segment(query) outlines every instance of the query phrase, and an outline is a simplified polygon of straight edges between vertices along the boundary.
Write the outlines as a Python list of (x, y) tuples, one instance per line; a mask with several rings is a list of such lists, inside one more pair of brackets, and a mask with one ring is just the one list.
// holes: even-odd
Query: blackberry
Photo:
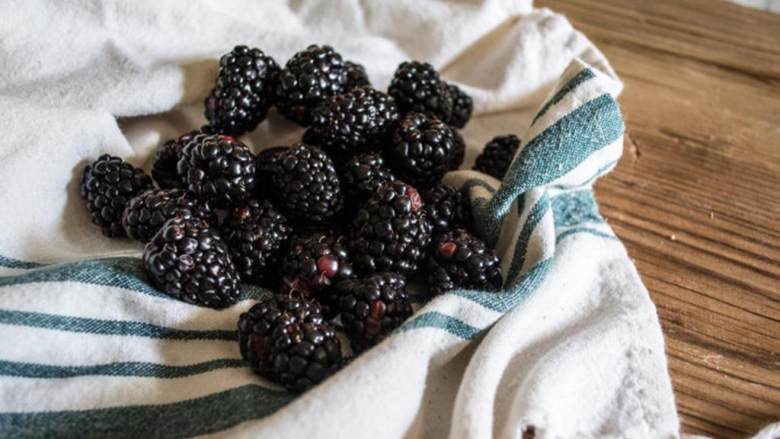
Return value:
[(335, 292), (338, 296), (339, 309), (344, 327), (353, 347), (357, 351), (362, 351), (378, 343), (394, 329), (401, 325), (412, 313), (412, 308), (408, 298), (405, 278), (399, 274), (388, 272), (375, 274), (359, 280), (347, 280), (336, 284)]
[(395, 180), (395, 178), (390, 170), (384, 166), (384, 162), (381, 156), (375, 153), (357, 154), (340, 167), (340, 174), (341, 182), (346, 198), (350, 200), (355, 204), (361, 204), (384, 182)]
[(177, 171), (177, 164), (181, 156), (183, 148), (197, 136), (204, 136), (203, 128), (200, 130), (194, 130), (184, 134), (175, 139), (170, 139), (160, 146), (156, 153), (151, 173), (153, 178), (160, 188), (165, 189), (183, 188), (184, 186)]
[(279, 206), (293, 219), (299, 222), (314, 224), (321, 224), (339, 212), (343, 203), (341, 188), (333, 161), (323, 151), (316, 147), (300, 143), (281, 153), (272, 176), (274, 194)]
[(448, 171), (457, 170), (462, 164), (464, 160), (466, 147), (465, 141), (460, 133), (456, 129), (452, 129), (453, 134), (455, 138), (455, 146), (451, 161), (448, 167)]
[(349, 156), (372, 149), (376, 149), (388, 129), (399, 117), (394, 101), (391, 97), (381, 92), (368, 87), (358, 87), (346, 93), (331, 97), (325, 100), (313, 114), (311, 127), (306, 135), (306, 140), (315, 139), (317, 144), (333, 156)]
[(143, 255), (143, 265), (153, 284), (168, 294), (185, 302), (213, 308), (223, 308), (231, 305), (238, 301), (240, 295), (239, 286), (239, 277), (224, 241), (203, 220), (180, 218), (176, 217), (167, 221), (146, 246)]
[(371, 85), (370, 81), (366, 72), (365, 68), (360, 64), (349, 61), (345, 61), (345, 67), (347, 71), (347, 89), (352, 89), (358, 87), (366, 86), (370, 87)]
[(180, 159), (177, 165), (177, 170), (185, 185), (186, 189), (199, 198), (210, 201), (217, 207), (230, 207), (243, 204), (251, 197), (255, 187), (255, 159), (249, 148), (233, 137), (219, 134), (197, 136), (195, 141), (190, 141), (184, 148)]
[(485, 243), (462, 229), (458, 229), (439, 236), (433, 241), (431, 254), (428, 259), (427, 274), (428, 285), (432, 293), (439, 294), (458, 288), (463, 288), (495, 291), (500, 289), (503, 282), (500, 266), (500, 260), (493, 250), (488, 248)]
[(401, 63), (395, 72), (388, 88), (388, 93), (395, 99), (401, 113), (420, 112), (431, 114), (441, 120), (446, 121), (450, 119), (453, 108), (453, 99), (446, 83), (440, 79), (439, 74), (431, 64), (414, 61)]
[(340, 343), (333, 328), (323, 320), (319, 306), (316, 302), (292, 297), (280, 297), (276, 299), (270, 298), (255, 305), (240, 316), (238, 324), (239, 344), (242, 357), (248, 361), (255, 372), (294, 391), (303, 391), (322, 381), (337, 370), (343, 362)]
[(411, 275), (418, 269), (430, 240), (431, 226), (425, 216), (421, 198), (416, 189), (400, 181), (391, 181), (381, 185), (359, 211), (352, 225), (352, 233), (350, 247), (353, 263), (359, 273), (368, 274), (383, 271), (393, 271), (405, 275)]
[(208, 202), (194, 199), (186, 191), (179, 189), (160, 189), (158, 190), (149, 190), (134, 198), (127, 204), (122, 217), (122, 224), (128, 237), (145, 243), (151, 240), (152, 238), (167, 220), (176, 217), (199, 219), (203, 220), (210, 224), (217, 224), (217, 218)]
[(257, 181), (256, 184), (258, 190), (263, 196), (270, 197), (273, 195), (269, 189), (272, 185), (272, 176), (284, 151), (285, 152), (290, 148), (287, 146), (274, 146), (276, 147), (266, 148), (258, 153), (255, 160)]
[(449, 125), (459, 128), (463, 128), (468, 123), (473, 111), (473, 101), (471, 97), (464, 92), (457, 86), (453, 84), (447, 84), (448, 90), (453, 100), (453, 105), (451, 115), (447, 121)]
[(219, 62), (219, 69), (216, 84), (205, 100), (205, 116), (213, 127), (219, 132), (232, 135), (239, 135), (252, 130), (264, 119), (273, 102), (274, 91), (278, 80), (280, 69), (275, 61), (259, 49), (245, 46), (236, 46), (232, 51), (222, 56)]
[(438, 183), (456, 160), (459, 146), (458, 140), (450, 127), (436, 118), (420, 113), (410, 113), (402, 118), (389, 140), (385, 152), (388, 163), (393, 171), (400, 179), (420, 188), (430, 187)]
[(293, 238), (288, 251), (283, 258), (280, 269), (282, 277), (282, 293), (289, 291), (297, 291), (317, 298), (330, 317), (331, 300), (327, 291), (330, 286), (342, 280), (352, 278), (353, 272), (348, 249), (343, 237), (320, 232)]
[(122, 214), (128, 201), (135, 196), (154, 187), (152, 181), (141, 169), (137, 168), (117, 157), (105, 154), (90, 164), (86, 166), (83, 172), (80, 184), (80, 196), (85, 202), (93, 223), (101, 228), (104, 235), (110, 237), (126, 237), (125, 231), (121, 223)]
[(311, 45), (305, 49), (295, 54), (286, 64), (279, 76), (279, 82), (277, 88), (277, 107), (280, 113), (291, 120), (305, 126), (311, 124), (312, 112), (325, 98), (343, 93), (347, 90), (349, 78), (348, 69), (342, 57), (329, 46)]
[(497, 179), (502, 180), (508, 169), (520, 144), (520, 139), (512, 134), (495, 137), (485, 145), (483, 152), (477, 156), (473, 169), (492, 176)]
[(428, 221), (433, 225), (433, 234), (438, 235), (460, 228), (471, 229), (472, 224), (469, 199), (466, 193), (451, 186), (443, 184), (440, 184), (422, 192), (421, 196), (424, 202), (424, 207)]
[(292, 231), (283, 215), (274, 209), (270, 201), (266, 200), (260, 201), (252, 199), (244, 206), (234, 208), (225, 219), (221, 229), (222, 237), (229, 247), (233, 261), (243, 282), (262, 284), (275, 274), (270, 271), (275, 268), (284, 247)]

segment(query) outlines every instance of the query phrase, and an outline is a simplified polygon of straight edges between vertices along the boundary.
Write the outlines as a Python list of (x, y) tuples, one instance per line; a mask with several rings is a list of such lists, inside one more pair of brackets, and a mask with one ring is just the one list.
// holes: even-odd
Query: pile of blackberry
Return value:
[[(332, 375), (353, 356), (380, 342), (412, 315), (409, 284), (422, 284), (431, 296), (462, 288), (499, 291), (503, 283), (498, 256), (474, 232), (468, 193), (442, 182), (445, 174), (462, 166), (466, 143), (458, 130), (468, 124), (473, 108), (472, 98), (457, 86), (443, 80), (432, 65), (414, 61), (401, 63), (385, 92), (373, 88), (363, 65), (345, 59), (330, 46), (312, 45), (293, 55), (283, 66), (259, 49), (239, 45), (220, 59), (216, 83), (204, 102), (207, 125), (165, 142), (156, 152), (150, 175), (120, 158), (106, 155), (85, 167), (80, 192), (94, 223), (108, 236), (131, 238), (145, 244), (141, 261), (151, 283), (165, 293), (188, 303), (222, 309), (242, 300), (241, 283), (262, 286), (271, 292), (238, 318), (240, 353), (258, 374), (293, 391), (304, 391)], [(237, 137), (253, 131), (272, 110), (308, 128), (298, 143), (254, 149)], [(512, 135), (493, 139), (477, 159), (475, 169), (499, 178), (505, 173), (520, 142)], [(339, 331), (350, 341), (342, 344)]]

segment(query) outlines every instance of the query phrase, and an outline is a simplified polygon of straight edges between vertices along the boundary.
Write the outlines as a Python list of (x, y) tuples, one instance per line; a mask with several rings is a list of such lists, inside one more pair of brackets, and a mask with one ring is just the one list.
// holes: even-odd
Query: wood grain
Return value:
[(727, 438), (748, 437), (770, 422), (780, 420), (780, 16), (711, 0), (544, 0), (537, 3), (563, 13), (604, 52), (626, 84), (620, 101), (627, 126), (625, 153), (616, 170), (595, 186), (603, 214), (624, 242), (656, 304), (666, 338), (667, 354), (683, 432)]

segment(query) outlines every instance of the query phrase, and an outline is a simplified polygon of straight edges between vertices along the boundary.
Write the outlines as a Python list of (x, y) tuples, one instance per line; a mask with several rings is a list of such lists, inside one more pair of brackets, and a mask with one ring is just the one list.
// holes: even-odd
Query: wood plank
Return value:
[(616, 170), (595, 185), (602, 212), (625, 244), (655, 302), (666, 338), (666, 349), (683, 432), (728, 438), (746, 437), (771, 422), (780, 420), (780, 16), (711, 0), (599, 0), (543, 0), (536, 3), (563, 13), (605, 53), (627, 86), (620, 100), (627, 127), (625, 153)]

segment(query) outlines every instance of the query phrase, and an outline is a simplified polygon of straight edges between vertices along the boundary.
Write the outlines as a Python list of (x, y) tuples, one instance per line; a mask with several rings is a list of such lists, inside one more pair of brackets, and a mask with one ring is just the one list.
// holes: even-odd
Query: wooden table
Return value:
[(596, 193), (604, 215), (625, 244), (656, 304), (666, 338), (666, 349), (683, 432), (723, 437), (746, 437), (772, 421), (780, 421), (780, 16), (712, 0), (544, 0), (536, 2), (565, 15), (604, 52), (626, 84), (620, 100), (627, 127), (624, 156), (615, 171), (596, 185)]

